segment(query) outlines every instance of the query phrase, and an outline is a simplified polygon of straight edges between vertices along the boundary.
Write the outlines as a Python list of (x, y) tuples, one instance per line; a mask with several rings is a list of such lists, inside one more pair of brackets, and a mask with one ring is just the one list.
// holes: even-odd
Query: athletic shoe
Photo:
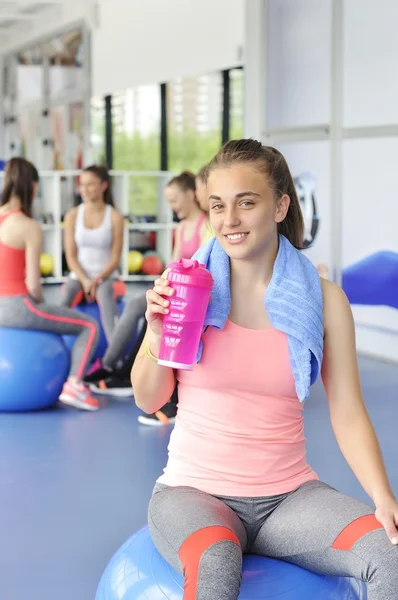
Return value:
[(169, 402), (160, 410), (152, 414), (140, 415), (138, 417), (138, 421), (142, 424), (153, 426), (158, 426), (171, 425), (175, 423), (175, 421), (177, 410), (177, 406), (173, 403)]
[(60, 402), (64, 404), (78, 408), (83, 410), (94, 411), (98, 410), (100, 407), (100, 402), (91, 396), (89, 389), (82, 384), (73, 383), (66, 382), (63, 387), (63, 389), (59, 398)]
[(133, 391), (129, 380), (121, 379), (115, 376), (111, 376), (96, 383), (89, 384), (89, 388), (93, 393), (101, 395), (106, 395), (118, 397), (129, 398), (133, 396)]

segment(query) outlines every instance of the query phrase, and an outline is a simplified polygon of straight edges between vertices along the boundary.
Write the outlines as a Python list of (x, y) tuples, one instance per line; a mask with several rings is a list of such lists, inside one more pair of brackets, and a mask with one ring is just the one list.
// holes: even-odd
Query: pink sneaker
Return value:
[(83, 410), (94, 411), (100, 409), (100, 402), (91, 396), (90, 390), (82, 384), (74, 384), (66, 382), (63, 387), (59, 400), (64, 404), (72, 406)]

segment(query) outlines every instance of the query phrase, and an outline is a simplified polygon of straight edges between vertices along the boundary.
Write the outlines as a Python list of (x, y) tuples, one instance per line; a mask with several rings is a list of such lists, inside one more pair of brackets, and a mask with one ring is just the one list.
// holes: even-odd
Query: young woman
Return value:
[[(181, 220), (176, 230), (175, 246), (173, 253), (173, 261), (182, 258), (190, 258), (204, 242), (209, 233), (206, 212), (200, 208), (196, 193), (197, 178), (189, 172), (184, 172), (170, 180), (165, 189), (165, 196), (171, 207)], [(86, 381), (91, 383), (90, 388), (98, 394), (106, 394), (118, 396), (132, 396), (130, 382), (122, 381), (119, 372), (113, 373), (136, 331), (139, 320), (144, 316), (146, 307), (146, 298), (145, 293), (131, 300), (127, 305), (114, 332), (106, 353), (101, 362), (101, 368), (87, 375)], [(174, 422), (176, 411), (176, 397), (174, 393), (172, 402), (165, 405), (162, 409), (151, 415), (140, 415), (139, 420), (142, 424), (153, 425), (159, 425), (170, 424)], [(139, 345), (129, 357), (130, 365), (134, 361)]]
[(196, 184), (195, 175), (188, 171), (184, 171), (169, 182), (165, 189), (165, 196), (170, 206), (180, 220), (175, 232), (175, 242), (173, 256), (173, 260), (178, 260), (181, 258), (191, 258), (198, 248), (204, 243), (206, 236), (206, 219), (207, 213), (201, 207), (196, 196)]
[[(239, 591), (243, 553), (256, 553), (285, 560), (319, 573), (356, 577), (368, 583), (368, 600), (395, 600), (398, 596), (398, 506), (387, 477), (376, 436), (362, 398), (357, 365), (352, 312), (342, 289), (318, 275), (315, 268), (302, 253), (303, 221), (290, 171), (281, 153), (254, 140), (229, 141), (209, 164), (207, 185), (211, 224), (217, 239), (195, 254), (211, 271), (215, 281), (196, 367), (191, 371), (176, 371), (157, 364), (162, 328), (162, 317), (168, 310), (169, 298), (173, 293), (164, 274), (147, 293), (147, 335), (131, 372), (136, 404), (150, 414), (163, 406), (179, 381), (179, 405), (175, 426), (171, 435), (167, 468), (156, 484), (149, 508), (149, 525), (155, 545), (168, 562), (185, 577), (184, 599), (237, 600)], [(320, 371), (327, 393), (332, 424), (339, 446), (358, 479), (375, 504), (375, 508), (340, 493), (319, 480), (306, 460), (302, 405)]]
[(113, 284), (119, 266), (123, 241), (123, 216), (114, 208), (110, 184), (110, 177), (108, 171), (103, 167), (93, 165), (85, 169), (80, 176), (80, 191), (83, 201), (79, 206), (72, 209), (65, 215), (64, 230), (64, 240), (67, 263), (71, 273), (62, 290), (61, 305), (66, 306), (72, 306), (77, 295), (83, 292), (88, 302), (98, 301), (105, 334), (109, 340), (113, 331), (118, 315), (116, 300), (114, 296)]
[(82, 383), (82, 378), (98, 343), (98, 330), (96, 322), (86, 316), (69, 309), (44, 304), (40, 279), (40, 257), (43, 245), (43, 235), (39, 223), (32, 218), (32, 203), (37, 192), (39, 177), (36, 168), (29, 162), (21, 158), (13, 158), (6, 164), (4, 187), (0, 204), (0, 326), (5, 327), (50, 331), (61, 335), (70, 334), (78, 336), (73, 348), (70, 373), (60, 397), (61, 402), (86, 410), (98, 410), (99, 403)]

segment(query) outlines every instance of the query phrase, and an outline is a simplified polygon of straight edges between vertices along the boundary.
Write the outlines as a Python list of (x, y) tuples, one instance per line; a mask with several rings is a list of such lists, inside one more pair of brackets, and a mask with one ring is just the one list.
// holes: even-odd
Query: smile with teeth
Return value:
[(239, 240), (244, 238), (247, 234), (248, 233), (235, 233), (231, 234), (226, 234), (225, 237), (230, 240)]

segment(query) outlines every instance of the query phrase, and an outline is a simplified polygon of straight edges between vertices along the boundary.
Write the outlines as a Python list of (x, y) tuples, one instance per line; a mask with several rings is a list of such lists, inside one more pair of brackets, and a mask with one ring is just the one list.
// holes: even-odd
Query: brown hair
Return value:
[(285, 219), (278, 226), (278, 232), (284, 235), (298, 250), (303, 248), (304, 227), (303, 218), (294, 182), (285, 158), (277, 149), (269, 146), (263, 146), (259, 141), (252, 139), (229, 140), (219, 151), (209, 164), (206, 171), (206, 175), (218, 168), (228, 168), (238, 164), (250, 164), (268, 177), (277, 201), (282, 195), (287, 194), (291, 200)]
[(205, 183), (207, 178), (207, 171), (208, 165), (205, 165), (200, 169), (196, 175), (196, 177)]
[(167, 183), (167, 187), (171, 185), (177, 185), (182, 191), (186, 191), (190, 190), (194, 192), (196, 191), (196, 187), (195, 176), (192, 172), (188, 171), (183, 171), (182, 173), (174, 177)]
[(104, 192), (103, 197), (105, 203), (111, 206), (115, 206), (114, 205), (113, 197), (111, 187), (111, 178), (108, 170), (106, 167), (98, 165), (91, 165), (84, 169), (84, 172), (88, 172), (93, 174), (103, 182), (107, 182), (107, 187)]
[(18, 197), (21, 203), (21, 209), (26, 216), (32, 217), (32, 206), (34, 195), (33, 184), (39, 182), (39, 175), (35, 166), (24, 158), (16, 157), (8, 161), (5, 168), (5, 176), (3, 190), (0, 205), (6, 205), (10, 200), (12, 196)]

